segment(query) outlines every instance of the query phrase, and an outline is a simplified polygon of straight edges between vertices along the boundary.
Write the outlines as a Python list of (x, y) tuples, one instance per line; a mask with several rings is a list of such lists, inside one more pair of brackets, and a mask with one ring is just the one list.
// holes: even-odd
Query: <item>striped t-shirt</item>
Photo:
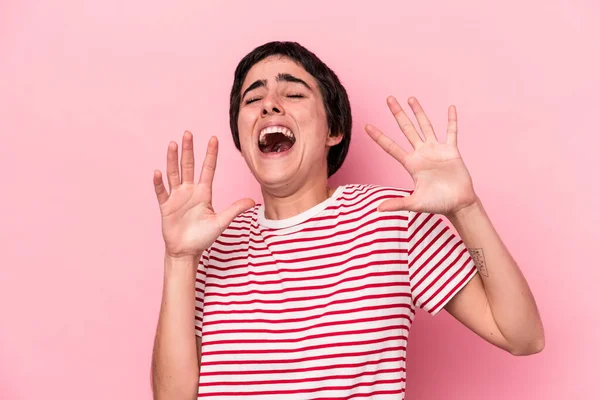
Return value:
[(437, 215), (404, 211), (379, 213), (376, 208), (383, 200), (410, 195), (410, 190), (370, 185), (346, 185), (339, 187), (329, 199), (298, 215), (284, 220), (266, 220), (263, 205), (258, 205), (238, 216), (201, 258), (196, 281), (196, 334), (202, 337), (202, 345), (198, 397), (211, 400), (354, 399), (398, 400), (404, 398), (407, 339), (417, 306), (434, 315), (476, 274), (476, 268), (464, 244)]

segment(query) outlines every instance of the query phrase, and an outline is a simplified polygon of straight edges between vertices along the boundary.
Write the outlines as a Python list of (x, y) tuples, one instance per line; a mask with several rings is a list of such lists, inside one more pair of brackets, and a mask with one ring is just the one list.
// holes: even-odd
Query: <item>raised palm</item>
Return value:
[(415, 184), (414, 192), (408, 197), (383, 201), (378, 208), (382, 211), (406, 210), (439, 214), (450, 216), (462, 209), (475, 203), (477, 199), (471, 178), (457, 147), (457, 122), (456, 107), (450, 106), (448, 112), (448, 125), (446, 143), (439, 142), (429, 121), (419, 103), (415, 98), (409, 99), (409, 104), (414, 112), (424, 137), (419, 135), (412, 122), (394, 97), (388, 97), (388, 105), (400, 128), (414, 148), (413, 152), (408, 153), (392, 140), (372, 125), (367, 125), (365, 129), (371, 138), (377, 142), (381, 147), (404, 166), (411, 176)]
[(160, 170), (155, 171), (153, 180), (162, 218), (162, 231), (167, 255), (174, 257), (197, 257), (215, 241), (236, 216), (254, 205), (254, 201), (250, 199), (239, 200), (221, 213), (215, 213), (212, 203), (212, 185), (217, 162), (218, 148), (218, 141), (216, 137), (210, 137), (205, 158), (198, 183), (194, 183), (194, 166), (193, 137), (191, 133), (186, 131), (183, 137), (181, 162), (179, 166), (177, 143), (172, 141), (169, 145), (167, 155), (167, 177), (169, 192), (165, 188)]

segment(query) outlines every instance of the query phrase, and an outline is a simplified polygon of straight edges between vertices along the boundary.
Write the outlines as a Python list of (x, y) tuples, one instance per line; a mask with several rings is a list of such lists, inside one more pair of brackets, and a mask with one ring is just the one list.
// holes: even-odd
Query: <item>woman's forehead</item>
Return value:
[(289, 74), (304, 80), (312, 86), (316, 83), (316, 81), (313, 76), (306, 71), (300, 64), (284, 56), (270, 56), (260, 61), (252, 66), (247, 75), (242, 86), (242, 90), (256, 80), (264, 80), (275, 83), (277, 81), (277, 77), (283, 74)]

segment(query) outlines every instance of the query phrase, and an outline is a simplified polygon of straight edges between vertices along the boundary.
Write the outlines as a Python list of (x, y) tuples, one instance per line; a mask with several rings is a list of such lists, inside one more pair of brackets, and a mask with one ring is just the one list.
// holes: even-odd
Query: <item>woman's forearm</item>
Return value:
[(516, 353), (530, 353), (540, 351), (544, 346), (544, 330), (534, 297), (521, 271), (493, 226), (490, 219), (484, 209), (480, 200), (472, 206), (461, 210), (456, 214), (448, 217), (469, 250), (478, 269), (494, 319), (499, 329)]
[(165, 255), (164, 266), (164, 278), (162, 300), (155, 340), (152, 363), (152, 386), (155, 400), (170, 399), (197, 399), (199, 369), (196, 342), (194, 317), (195, 313), (195, 284), (196, 272), (199, 260), (190, 258), (175, 259)]

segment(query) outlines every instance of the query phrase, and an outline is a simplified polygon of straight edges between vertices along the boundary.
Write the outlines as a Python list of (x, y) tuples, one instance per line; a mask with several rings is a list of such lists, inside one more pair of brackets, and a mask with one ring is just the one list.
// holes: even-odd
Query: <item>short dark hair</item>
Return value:
[(230, 97), (230, 126), (235, 146), (241, 151), (238, 126), (238, 119), (240, 108), (242, 86), (249, 70), (257, 63), (268, 57), (276, 55), (288, 58), (297, 63), (316, 79), (322, 96), (327, 119), (328, 126), (332, 135), (343, 134), (341, 142), (330, 148), (327, 159), (328, 169), (328, 177), (332, 176), (342, 165), (346, 157), (350, 144), (352, 123), (351, 108), (347, 93), (345, 89), (334, 72), (313, 53), (296, 42), (280, 41), (273, 41), (255, 48), (240, 61), (235, 71)]

